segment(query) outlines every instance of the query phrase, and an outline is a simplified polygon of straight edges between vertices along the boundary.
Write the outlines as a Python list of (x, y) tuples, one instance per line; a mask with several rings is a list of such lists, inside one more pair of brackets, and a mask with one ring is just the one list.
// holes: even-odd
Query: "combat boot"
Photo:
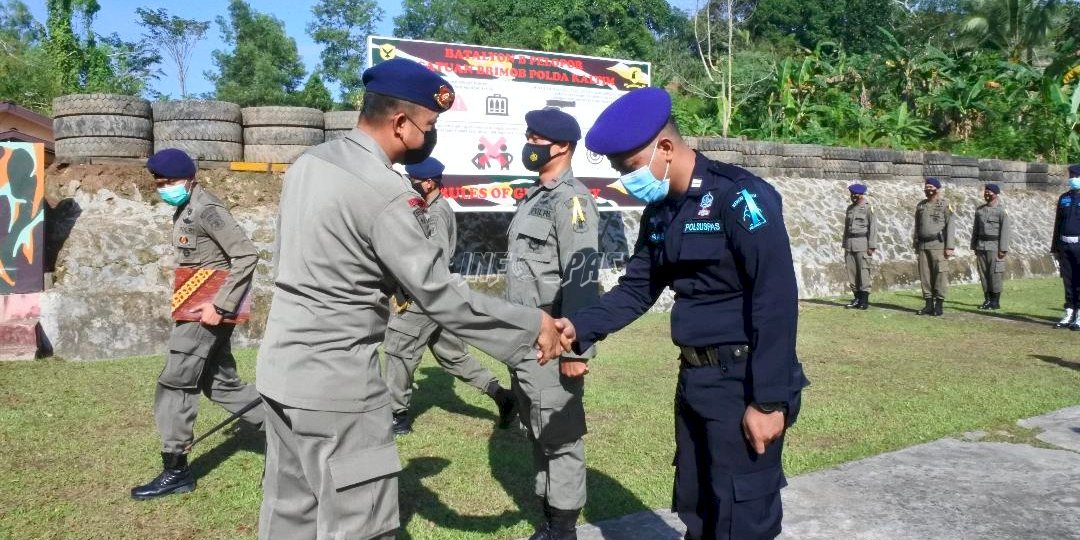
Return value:
[(943, 308), (944, 298), (938, 298), (933, 300), (933, 311), (932, 316), (943, 316)]
[(412, 420), (407, 410), (393, 413), (392, 430), (395, 435), (406, 435), (412, 433)]
[(546, 540), (577, 540), (576, 527), (577, 520), (580, 513), (580, 509), (574, 510), (563, 510), (555, 508), (550, 508), (551, 518)]
[(162, 453), (163, 471), (154, 479), (148, 483), (131, 489), (131, 497), (136, 500), (148, 500), (172, 494), (188, 493), (194, 491), (196, 487), (196, 480), (188, 465), (187, 456), (183, 454)]
[(546, 500), (541, 499), (541, 503), (544, 516), (544, 520), (537, 528), (533, 535), (530, 536), (528, 540), (546, 540), (550, 539), (548, 535), (551, 528), (552, 512), (553, 509), (547, 504)]
[(870, 307), (869, 300), (869, 292), (859, 292), (859, 304), (856, 308), (862, 310), (866, 310)]
[(931, 298), (926, 298), (924, 307), (917, 311), (916, 310), (916, 315), (934, 315), (935, 309), (934, 300)]
[(861, 294), (859, 291), (855, 291), (853, 300), (849, 304), (844, 305), (845, 309), (856, 309), (859, 307)]
[(1076, 316), (1076, 311), (1072, 308), (1065, 308), (1064, 315), (1062, 319), (1059, 322), (1055, 324), (1055, 328), (1064, 328), (1069, 326), (1075, 322)]
[(991, 307), (993, 293), (984, 292), (984, 302), (976, 308), (980, 310), (984, 310), (991, 309), (990, 305)]
[(992, 310), (996, 310), (1000, 309), (1000, 302), (999, 304), (1001, 293), (990, 293), (990, 301), (989, 306), (985, 309)]
[(509, 427), (516, 413), (516, 399), (512, 391), (503, 387), (496, 381), (492, 381), (484, 391), (495, 403), (498, 409), (498, 414), (497, 429), (505, 429)]

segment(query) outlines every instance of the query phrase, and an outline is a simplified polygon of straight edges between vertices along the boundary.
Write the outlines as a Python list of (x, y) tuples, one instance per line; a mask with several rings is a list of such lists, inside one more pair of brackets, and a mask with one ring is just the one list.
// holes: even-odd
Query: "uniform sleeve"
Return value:
[(955, 215), (952, 210), (951, 206), (947, 208), (946, 215), (946, 223), (944, 231), (945, 239), (945, 250), (954, 249), (955, 245)]
[(768, 183), (742, 181), (725, 197), (721, 212), (733, 254), (745, 291), (749, 295), (750, 365), (753, 402), (787, 402), (791, 397), (791, 383), (796, 365), (796, 336), (798, 309), (798, 293), (788, 234), (784, 223), (780, 196)]
[[(570, 314), (595, 303), (599, 295), (599, 267), (598, 236), (599, 216), (594, 202), (590, 196), (575, 195), (557, 206), (555, 214), (555, 224), (561, 281), (556, 299), (560, 314)], [(589, 357), (594, 355), (594, 351), (586, 351), (584, 356)]]
[(642, 315), (654, 304), (670, 281), (662, 269), (652, 265), (654, 246), (647, 241), (647, 226), (650, 213), (647, 209), (641, 218), (639, 234), (634, 252), (616, 286), (600, 297), (595, 304), (572, 313), (568, 317), (574, 326), (577, 334), (577, 341), (574, 345), (574, 352), (581, 354), (608, 335), (625, 327)]
[(1001, 215), (1000, 231), (999, 235), (998, 250), (1004, 252), (1008, 252), (1011, 239), (1011, 219), (1007, 211), (1003, 209)]
[(258, 260), (257, 250), (246, 234), (227, 209), (215, 204), (209, 204), (199, 211), (199, 215), (201, 226), (210, 238), (218, 245), (229, 261), (230, 268), (228, 277), (213, 300), (215, 306), (226, 312), (235, 312), (251, 283)]
[(1063, 213), (1061, 203), (1061, 197), (1058, 198), (1055, 208), (1054, 228), (1053, 228), (1051, 242), (1051, 252), (1058, 252), (1060, 249), (1060, 233), (1062, 217)]
[(917, 204), (914, 216), (914, 225), (912, 231), (912, 247), (917, 250), (919, 246), (919, 239), (918, 234), (920, 214), (921, 202), (919, 206)]
[(388, 204), (373, 220), (371, 236), (372, 246), (389, 275), (400, 285), (423, 311), (440, 326), (497, 359), (512, 366), (533, 355), (533, 346), (539, 334), (541, 312), (537, 309), (514, 305), (499, 299), (473, 292), (463, 280), (452, 278), (442, 247), (425, 236), (413, 207), (409, 206), (410, 194), (403, 193)]
[(455, 247), (455, 232), (452, 228), (456, 225), (453, 221), (453, 215), (447, 215), (447, 212), (440, 211), (433, 217), (438, 220), (434, 229), (434, 239), (438, 245), (442, 247), (444, 256), (448, 261), (452, 258)]
[(878, 235), (876, 219), (873, 212), (872, 207), (868, 207), (867, 211), (868, 227), (867, 242), (868, 240), (868, 249), (875, 250), (878, 248), (878, 240), (877, 235)]
[(971, 235), (970, 244), (969, 248), (974, 251), (977, 247), (977, 245), (979, 234), (979, 225), (980, 221), (979, 210), (977, 209), (974, 215)]

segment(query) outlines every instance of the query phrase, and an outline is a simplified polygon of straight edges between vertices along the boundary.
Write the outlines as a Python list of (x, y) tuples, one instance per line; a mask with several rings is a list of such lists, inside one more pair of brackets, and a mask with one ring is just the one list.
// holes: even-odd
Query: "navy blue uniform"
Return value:
[(1080, 307), (1080, 244), (1080, 192), (1069, 191), (1060, 196), (1057, 203), (1051, 251), (1058, 254), (1061, 276), (1063, 280), (1065, 292), (1065, 308), (1079, 309)]
[(679, 374), (675, 403), (677, 451), (673, 508), (688, 527), (688, 537), (705, 540), (774, 538), (780, 531), (782, 513), (779, 491), (786, 484), (781, 465), (782, 438), (769, 445), (765, 454), (757, 455), (745, 440), (740, 422), (749, 403), (788, 402), (788, 425), (798, 416), (801, 388), (807, 384), (796, 355), (797, 287), (780, 196), (770, 184), (741, 168), (711, 160), (698, 153), (690, 186), (684, 197), (662, 201), (646, 207), (634, 253), (619, 284), (592, 306), (568, 316), (577, 330), (577, 347), (584, 350), (643, 315), (669, 285), (677, 295), (670, 319), (673, 341), (680, 347), (714, 348), (717, 362), (695, 368), (684, 361)]

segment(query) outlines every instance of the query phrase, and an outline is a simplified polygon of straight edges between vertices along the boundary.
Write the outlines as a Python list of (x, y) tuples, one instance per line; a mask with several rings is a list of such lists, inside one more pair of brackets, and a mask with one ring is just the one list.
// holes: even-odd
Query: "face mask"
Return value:
[(184, 184), (177, 184), (158, 188), (157, 190), (163, 202), (173, 206), (180, 206), (189, 201), (190, 193)]
[(985, 193), (984, 196), (984, 201), (988, 203), (992, 201), (994, 197), (993, 194), (989, 193)]
[(662, 200), (667, 196), (670, 186), (668, 175), (670, 163), (665, 164), (664, 179), (657, 179), (651, 171), (651, 166), (658, 147), (654, 146), (652, 155), (648, 164), (628, 174), (621, 176), (619, 180), (630, 195), (646, 204), (651, 204)]
[(927, 199), (931, 198), (936, 194), (936, 190), (932, 189), (926, 189), (928, 190), (924, 190), (924, 193)]
[(850, 199), (853, 204), (857, 204), (859, 202), (860, 198), (858, 195), (852, 195), (850, 198)]
[[(408, 165), (413, 165), (421, 163), (429, 157), (437, 143), (437, 131), (434, 127), (429, 131), (424, 132), (424, 142), (420, 148), (413, 149), (407, 148), (403, 158), (403, 164)], [(406, 117), (417, 129), (421, 129), (412, 120)]]
[(1080, 190), (1080, 177), (1076, 178), (1071, 178), (1069, 179), (1069, 183), (1070, 189), (1075, 191)]
[(539, 171), (552, 159), (551, 152), (551, 144), (542, 145), (540, 144), (526, 143), (522, 150), (522, 163), (526, 169), (535, 172)]

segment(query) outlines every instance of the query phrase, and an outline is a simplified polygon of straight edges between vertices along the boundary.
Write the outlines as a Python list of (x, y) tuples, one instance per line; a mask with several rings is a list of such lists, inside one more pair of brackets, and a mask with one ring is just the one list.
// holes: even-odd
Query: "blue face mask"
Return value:
[(159, 195), (164, 202), (173, 206), (180, 206), (187, 202), (190, 196), (190, 192), (186, 188), (185, 184), (177, 184), (158, 188)]
[(650, 204), (661, 201), (667, 196), (670, 186), (668, 175), (670, 163), (665, 165), (664, 179), (657, 179), (651, 171), (651, 165), (656, 154), (657, 147), (654, 146), (652, 155), (648, 164), (628, 174), (621, 176), (619, 180), (630, 195), (646, 204)]
[(1070, 190), (1071, 190), (1075, 191), (1080, 190), (1080, 177), (1076, 178), (1070, 178), (1069, 180), (1069, 184)]

